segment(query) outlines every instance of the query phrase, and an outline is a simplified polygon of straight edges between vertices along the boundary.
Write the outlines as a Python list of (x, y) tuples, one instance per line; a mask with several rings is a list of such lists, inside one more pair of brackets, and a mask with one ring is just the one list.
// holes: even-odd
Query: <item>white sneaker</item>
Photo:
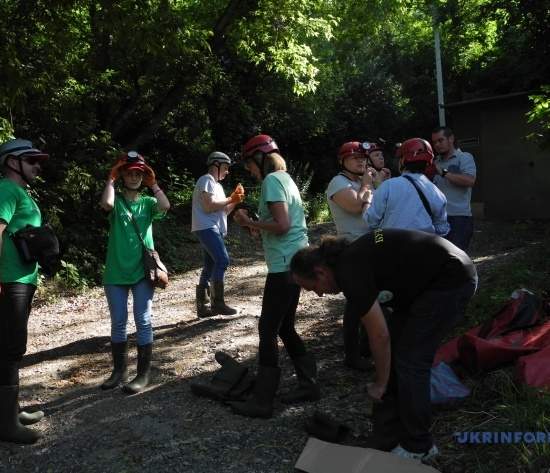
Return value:
[(436, 445), (432, 445), (432, 446), (428, 452), (421, 453), (417, 453), (411, 452), (405, 449), (400, 445), (397, 446), (390, 452), (400, 457), (410, 459), (423, 461), (431, 459), (439, 455), (439, 451)]

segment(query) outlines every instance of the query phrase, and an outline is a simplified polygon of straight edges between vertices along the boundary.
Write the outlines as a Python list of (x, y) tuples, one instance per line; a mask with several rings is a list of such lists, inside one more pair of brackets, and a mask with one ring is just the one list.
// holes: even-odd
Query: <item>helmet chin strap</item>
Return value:
[(220, 178), (220, 171), (221, 163), (219, 161), (215, 161), (210, 165), (212, 165), (216, 168), (217, 172), (217, 174), (216, 181), (219, 182)]
[(22, 161), (19, 157), (18, 161), (19, 163), (19, 169), (16, 169), (12, 167), (8, 164), (6, 162), (5, 166), (12, 171), (19, 175), (23, 180), (30, 188), (31, 184), (31, 183), (23, 171)]
[(344, 160), (342, 160), (341, 168), (345, 171), (351, 174), (358, 176), (361, 176), (365, 173), (363, 172), (356, 172), (352, 171), (345, 167), (344, 162)]
[(261, 152), (261, 159), (259, 163), (254, 156), (252, 156), (248, 159), (252, 159), (252, 160), (256, 165), (258, 168), (263, 181), (264, 178), (265, 180), (264, 167), (266, 153)]

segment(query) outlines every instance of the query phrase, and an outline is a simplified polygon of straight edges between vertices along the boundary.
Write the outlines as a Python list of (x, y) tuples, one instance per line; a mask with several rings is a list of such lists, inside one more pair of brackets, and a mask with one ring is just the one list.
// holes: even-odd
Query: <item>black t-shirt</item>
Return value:
[(394, 298), (392, 304), (396, 309), (403, 309), (412, 303), (416, 297), (426, 290), (450, 289), (460, 286), (476, 279), (476, 270), (468, 255), (448, 241), (435, 235), (419, 231), (396, 229), (384, 229), (368, 233), (353, 242), (342, 254), (335, 269), (336, 281), (343, 292), (354, 315), (361, 318), (372, 306), (380, 291), (385, 290), (392, 291)]

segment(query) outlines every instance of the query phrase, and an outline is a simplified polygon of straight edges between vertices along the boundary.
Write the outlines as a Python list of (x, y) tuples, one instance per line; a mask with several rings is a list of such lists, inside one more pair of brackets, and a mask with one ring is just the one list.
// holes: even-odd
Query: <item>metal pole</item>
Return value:
[(434, 4), (434, 39), (435, 57), (436, 71), (437, 93), (439, 120), (439, 126), (446, 126), (444, 102), (444, 96), (443, 81), (441, 59), (440, 34), (436, 8)]

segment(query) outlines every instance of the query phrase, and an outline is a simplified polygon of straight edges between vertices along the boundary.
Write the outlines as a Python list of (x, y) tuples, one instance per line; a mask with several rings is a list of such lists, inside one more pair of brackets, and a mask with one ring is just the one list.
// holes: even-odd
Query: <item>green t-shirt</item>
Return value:
[(9, 235), (28, 225), (35, 227), (41, 226), (41, 214), (37, 205), (24, 188), (9, 179), (0, 179), (0, 217), (7, 225), (2, 235), (2, 247), (0, 257), (0, 282), (6, 283), (13, 282), (36, 285), (37, 281), (38, 267), (37, 263), (26, 264), (22, 261), (12, 239)]
[(296, 185), (288, 173), (280, 170), (267, 175), (262, 183), (259, 207), (259, 218), (264, 221), (274, 221), (268, 207), (269, 202), (286, 202), (288, 207), (290, 227), (287, 233), (283, 235), (277, 235), (262, 230), (262, 239), (266, 262), (269, 274), (288, 271), (292, 256), (300, 249), (308, 245), (307, 229), (301, 196)]
[[(133, 285), (145, 277), (143, 266), (142, 245), (128, 211), (123, 201), (124, 197), (118, 193), (115, 197), (114, 206), (109, 215), (110, 228), (105, 269), (103, 276), (103, 285)], [(141, 196), (135, 201), (127, 201), (147, 248), (154, 249), (152, 229), (152, 221), (164, 217), (165, 213), (157, 209), (157, 200), (150, 196)]]

